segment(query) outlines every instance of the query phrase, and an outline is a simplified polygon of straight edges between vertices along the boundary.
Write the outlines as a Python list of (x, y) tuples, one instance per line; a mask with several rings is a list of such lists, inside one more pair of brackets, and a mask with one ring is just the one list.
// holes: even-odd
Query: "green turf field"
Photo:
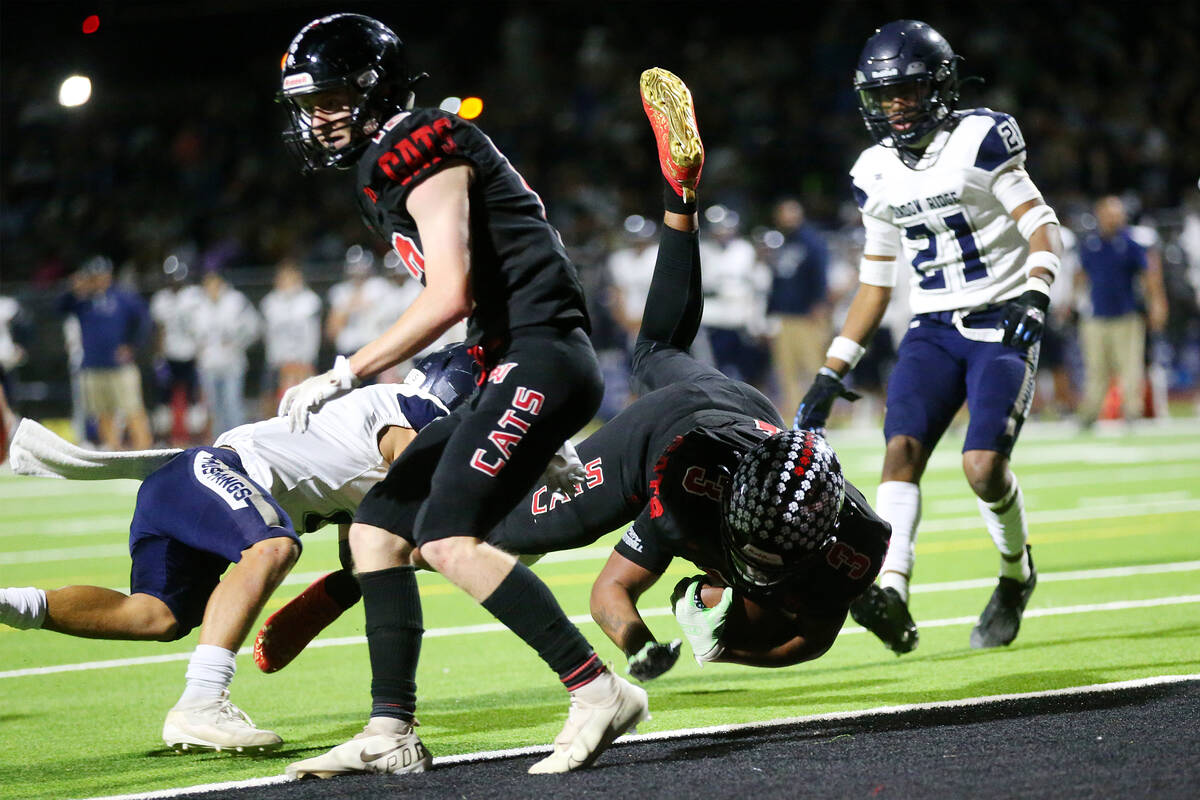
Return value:
[[(851, 623), (828, 654), (815, 663), (774, 671), (713, 665), (700, 669), (687, 652), (674, 671), (650, 685), (652, 718), (640, 732), (776, 718), (813, 713), (1077, 686), (1139, 677), (1200, 672), (1200, 423), (1177, 421), (1169, 427), (1077, 437), (1068, 428), (1031, 428), (1024, 433), (1015, 464), (1030, 513), (1035, 562), (1042, 577), (1017, 643), (1003, 651), (975, 652), (966, 646), (970, 628), (991, 592), (997, 557), (959, 468), (958, 436), (951, 432), (926, 475), (912, 610), (922, 631), (917, 651), (899, 658)], [(163, 717), (182, 690), (186, 658), (196, 636), (171, 644), (87, 641), (46, 633), (0, 629), (0, 798), (89, 797), (279, 774), (289, 761), (315, 754), (358, 732), (369, 706), (369, 677), (360, 610), (354, 608), (287, 669), (271, 676), (259, 673), (249, 656), (240, 657), (232, 698), (261, 725), (279, 731), (288, 744), (264, 757), (178, 754), (165, 750), (159, 737)], [(422, 575), (426, 636), (419, 675), (421, 736), (435, 756), (550, 742), (564, 719), (567, 698), (537, 657), (509, 633), (460, 629), (494, 622), (487, 614), (437, 576)], [(53, 588), (77, 582), (124, 588), (129, 577), (125, 538), (137, 484), (61, 482), (13, 477), (6, 472), (0, 478), (0, 585)], [(609, 549), (599, 546), (549, 559), (534, 567), (551, 585), (568, 614), (585, 619), (589, 585)], [(879, 436), (833, 431), (831, 437), (849, 477), (873, 499), (882, 452)], [(306, 536), (304, 558), (267, 609), (272, 611), (337, 562), (334, 536), (328, 531)], [(642, 606), (660, 639), (678, 636), (665, 596), (686, 567), (677, 562)], [(624, 666), (624, 660), (589, 620), (582, 628), (604, 657)], [(25, 672), (59, 665), (77, 665), (72, 671)]]

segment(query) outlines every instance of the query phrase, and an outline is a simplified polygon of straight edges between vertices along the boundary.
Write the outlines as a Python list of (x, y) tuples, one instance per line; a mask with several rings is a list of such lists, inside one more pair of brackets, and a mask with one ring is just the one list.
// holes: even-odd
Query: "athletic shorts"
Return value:
[(286, 513), (267, 492), (248, 477), (237, 453), (226, 448), (199, 447), (186, 450), (142, 481), (130, 527), (131, 592), (151, 595), (163, 601), (174, 615), (178, 626), (175, 638), (181, 638), (201, 623), (207, 600), (229, 564), (239, 562), (243, 551), (261, 541), (282, 536), (300, 542)]
[(417, 545), (454, 536), (485, 538), (488, 532), (533, 486), (560, 445), (593, 418), (601, 402), (603, 387), (598, 361), (589, 339), (581, 329), (533, 326), (514, 330), (510, 342), (487, 350), (487, 373), (480, 390), (448, 416), (428, 424), (391, 467), (387, 476), (370, 490), (360, 505), (354, 521), (386, 529)]
[[(980, 342), (965, 338), (953, 325), (949, 311), (917, 315), (898, 349), (898, 358), (889, 380), (884, 431), (885, 441), (899, 435), (915, 437), (931, 452), (965, 400), (970, 415), (963, 450), (989, 450), (1009, 457), (1032, 402), (1039, 352), (1037, 343), (1026, 351), (993, 342)], [(1003, 311), (1002, 307), (970, 315), (970, 327), (998, 328)]]
[(86, 368), (81, 370), (80, 377), (85, 409), (92, 416), (117, 414), (132, 415), (144, 410), (140, 372), (135, 365), (129, 364), (112, 368)]

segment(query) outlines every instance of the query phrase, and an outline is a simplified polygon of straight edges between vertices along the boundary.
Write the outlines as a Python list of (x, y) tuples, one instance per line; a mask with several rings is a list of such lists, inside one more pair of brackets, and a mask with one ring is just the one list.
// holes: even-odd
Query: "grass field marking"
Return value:
[[(1200, 499), (1179, 499), (1175, 500), (1158, 500), (1155, 508), (1148, 510), (1136, 509), (1133, 504), (1095, 506), (1084, 508), (1039, 511), (1028, 513), (1029, 524), (1033, 525), (1115, 518), (1146, 517), (1200, 511)], [(0, 553), (0, 566), (108, 557), (127, 555), (127, 544), (108, 544), (83, 546), (76, 548), (58, 548)], [(952, 532), (981, 528), (982, 522), (978, 515), (921, 521), (919, 527), (922, 532)], [(585, 560), (592, 558), (592, 552), (603, 548), (589, 548), (585, 555), (556, 559), (556, 561)], [(926, 553), (939, 551), (935, 542), (921, 550)], [(963, 543), (940, 543), (956, 545), (952, 549)]]
[(113, 557), (129, 557), (128, 543), (122, 542), (118, 544), (91, 545), (69, 548), (61, 548), (19, 551), (0, 553), (0, 565), (9, 566), (19, 564), (48, 563), (61, 561)]
[[(1153, 574), (1184, 572), (1200, 570), (1200, 561), (1186, 561), (1169, 563), (1048, 573), (1039, 573), (1038, 578), (1040, 583), (1124, 577)], [(910, 588), (911, 593), (927, 593), (988, 588), (996, 585), (996, 577), (981, 579), (975, 579), (925, 584), (915, 583)]]
[(26, 499), (36, 497), (64, 497), (97, 496), (109, 497), (118, 495), (135, 496), (140, 486), (141, 481), (127, 480), (85, 481), (75, 480), (29, 478), (21, 476), (12, 476), (11, 480), (6, 479), (0, 480), (0, 499)]
[(0, 524), (0, 538), (21, 536), (36, 537), (48, 536), (61, 537), (99, 535), (114, 533), (127, 534), (132, 514), (80, 517), (77, 512), (68, 516), (56, 517), (45, 517), (34, 520), (22, 521), (6, 520)]
[[(0, 679), (37, 676), (67, 672), (86, 671), (188, 660), (192, 653), (188, 651), (161, 655), (37, 667), (0, 671)], [(1024, 618), (1134, 609), (1196, 603), (1200, 603), (1200, 595), (1178, 596), (1026, 610)], [(453, 636), (503, 632), (507, 629), (502, 623), (486, 623), (474, 625), (430, 629), (423, 634), (426, 639)], [(362, 645), (366, 643), (365, 636), (357, 635), (348, 637), (319, 638), (310, 643), (306, 649)], [(919, 620), (919, 626), (927, 628), (974, 624), (977, 620), (976, 616), (929, 620)], [(645, 609), (640, 612), (642, 617), (654, 617), (671, 616), (674, 612), (668, 607)], [(594, 621), (588, 613), (568, 617), (575, 625), (590, 624)], [(853, 625), (842, 628), (840, 635), (850, 635), (864, 633), (866, 629)], [(249, 646), (240, 648), (237, 655), (246, 656), (253, 652)]]
[[(1056, 697), (1106, 693), (1195, 681), (1200, 680), (1200, 674), (1157, 676), (1107, 683), (1031, 692), (984, 696), (954, 700), (877, 707), (859, 710), (832, 712), (747, 723), (729, 724), (622, 736), (617, 741), (623, 744), (646, 743), (702, 737), (823, 722), (835, 722), (881, 716), (897, 716), (913, 713), (975, 707), (1000, 703)], [(187, 794), (272, 785), (287, 782), (286, 775), (276, 775), (267, 777), (198, 785), (140, 793), (94, 797), (87, 800), (162, 800)], [(552, 751), (552, 745), (537, 745), (525, 747), (460, 754), (434, 758), (434, 767), (502, 760), (537, 755)]]
[[(1163, 501), (1154, 509), (1136, 509), (1126, 505), (1107, 505), (1082, 508), (1036, 511), (1026, 513), (1030, 525), (1080, 521), (1095, 519), (1138, 517), (1200, 511), (1200, 499)], [(982, 518), (977, 514), (972, 516), (955, 517), (946, 519), (922, 520), (918, 526), (921, 532), (951, 532), (982, 527)]]

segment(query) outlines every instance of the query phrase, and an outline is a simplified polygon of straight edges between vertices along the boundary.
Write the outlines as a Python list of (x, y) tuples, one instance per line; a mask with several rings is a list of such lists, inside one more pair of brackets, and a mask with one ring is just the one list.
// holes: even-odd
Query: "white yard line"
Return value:
[[(0, 671), (0, 679), (36, 676), (68, 672), (87, 671), (189, 660), (191, 651), (159, 655), (37, 667)], [(1178, 596), (1026, 610), (1024, 619), (1048, 616), (1145, 608), (1196, 603), (1200, 603), (1200, 595), (1183, 595)], [(501, 632), (507, 630), (502, 623), (484, 623), (474, 625), (429, 629), (424, 634), (424, 639)], [(364, 636), (318, 638), (308, 645), (308, 649), (362, 645), (367, 641)], [(919, 626), (923, 628), (941, 627), (976, 623), (977, 616), (920, 621)], [(642, 617), (670, 616), (672, 612), (669, 607), (641, 610)], [(571, 623), (579, 624), (593, 623), (589, 614), (570, 616)], [(860, 627), (849, 625), (841, 630), (841, 636), (866, 632)], [(238, 655), (251, 655), (251, 647), (242, 647)]]
[[(1098, 519), (1139, 517), (1149, 515), (1200, 511), (1200, 498), (1178, 498), (1174, 492), (1168, 495), (1177, 499), (1167, 499), (1167, 493), (1124, 496), (1121, 504), (1092, 505), (1071, 509), (1059, 509), (1029, 512), (1028, 517), (1030, 524), (1050, 524)], [(127, 555), (127, 544), (121, 543), (82, 546), (75, 548), (57, 548), (0, 553), (0, 566), (86, 559)], [(982, 525), (980, 517), (976, 515), (924, 520), (919, 524), (922, 532), (945, 532), (980, 529)], [(543, 559), (542, 563), (582, 560), (592, 560), (594, 552), (601, 548), (590, 548), (579, 552), (587, 554), (575, 556), (565, 553)]]
[[(720, 725), (622, 736), (618, 741), (627, 744), (668, 741), (794, 726), (801, 724), (842, 721), (884, 716), (891, 717), (922, 712), (977, 707), (1015, 701), (1106, 693), (1200, 680), (1200, 674), (1158, 676), (1107, 683), (1032, 692), (995, 695), (903, 705), (885, 706), (861, 710), (833, 712), (747, 723)], [(158, 800), (187, 794), (272, 785), (286, 782), (287, 778), (281, 774), (260, 778), (198, 785), (140, 793), (97, 797), (89, 800)], [(434, 759), (435, 766), (491, 761), (542, 754), (551, 751), (550, 745), (533, 746), (453, 755)]]

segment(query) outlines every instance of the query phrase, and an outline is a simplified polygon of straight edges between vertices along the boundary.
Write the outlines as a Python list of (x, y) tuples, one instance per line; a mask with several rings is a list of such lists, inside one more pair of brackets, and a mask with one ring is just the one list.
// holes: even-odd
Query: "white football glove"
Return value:
[(725, 587), (719, 602), (713, 608), (706, 608), (700, 600), (701, 577), (683, 578), (678, 582), (671, 596), (672, 607), (676, 618), (691, 646), (697, 663), (701, 665), (714, 660), (722, 655), (725, 649), (720, 640), (734, 596), (733, 588)]
[(562, 493), (569, 498), (573, 498), (576, 491), (576, 486), (583, 483), (586, 478), (586, 472), (573, 444), (568, 439), (556, 452), (550, 461), (542, 475), (541, 480), (549, 489), (553, 493)]
[(332, 369), (324, 373), (306, 379), (299, 384), (288, 389), (282, 398), (277, 412), (279, 416), (287, 416), (289, 420), (289, 429), (293, 432), (304, 432), (307, 428), (309, 413), (315, 411), (326, 402), (352, 390), (360, 382), (351, 370), (348, 360), (345, 356), (338, 355)]

